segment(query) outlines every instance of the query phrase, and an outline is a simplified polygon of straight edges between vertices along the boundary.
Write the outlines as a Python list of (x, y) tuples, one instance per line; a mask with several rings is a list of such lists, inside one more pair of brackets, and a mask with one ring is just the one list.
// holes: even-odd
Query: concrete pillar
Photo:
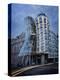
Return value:
[(43, 55), (41, 55), (41, 64), (44, 64), (45, 62), (45, 56)]
[(29, 65), (31, 65), (31, 56), (29, 54)]
[(28, 65), (29, 63), (29, 54), (28, 56)]
[(25, 63), (27, 66), (28, 60), (28, 56), (26, 56), (26, 60)]
[(38, 64), (37, 57), (36, 55), (36, 64)]
[(31, 56), (32, 62), (33, 64), (33, 56)]

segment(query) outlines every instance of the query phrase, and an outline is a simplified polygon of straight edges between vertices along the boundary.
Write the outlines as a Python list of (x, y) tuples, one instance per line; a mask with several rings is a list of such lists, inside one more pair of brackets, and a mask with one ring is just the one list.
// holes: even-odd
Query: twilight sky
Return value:
[(47, 16), (49, 20), (50, 27), (50, 31), (51, 30), (56, 33), (58, 32), (58, 7), (56, 6), (49, 6), (35, 5), (21, 4), (12, 4), (11, 18), (11, 34), (12, 38), (13, 38), (20, 34), (20, 33), (25, 31), (26, 29), (25, 25), (24, 18), (28, 16), (31, 16), (35, 19), (38, 14), (41, 13), (45, 13)]

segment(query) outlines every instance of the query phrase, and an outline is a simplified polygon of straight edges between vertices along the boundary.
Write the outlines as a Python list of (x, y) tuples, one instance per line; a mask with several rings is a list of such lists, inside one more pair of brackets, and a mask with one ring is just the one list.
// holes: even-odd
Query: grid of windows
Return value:
[[(37, 18), (37, 24), (39, 25), (37, 27), (40, 27), (37, 29), (37, 32), (39, 37), (37, 38), (38, 43), (41, 43), (39, 45), (37, 44), (37, 45), (41, 51), (48, 51), (47, 45), (48, 45), (48, 41), (47, 40), (48, 40), (48, 30), (47, 27), (48, 27), (48, 25), (46, 21), (47, 21), (47, 19), (46, 16), (39, 16), (39, 18)], [(46, 45), (46, 48), (45, 48)], [(45, 44), (47, 44), (45, 45)], [(45, 49), (47, 49), (45, 50)], [(39, 23), (39, 24), (38, 23)]]
[[(44, 51), (44, 52), (49, 52), (49, 56), (53, 56), (53, 53), (56, 52), (57, 53), (58, 50), (58, 42), (57, 39), (52, 32), (52, 34), (51, 35), (49, 30), (49, 23), (48, 20), (46, 16), (41, 15), (37, 18), (37, 24), (39, 25), (37, 27), (38, 27), (37, 32), (38, 34), (37, 34), (39, 38), (37, 38), (37, 41), (38, 41), (37, 47), (38, 46), (38, 49), (39, 51), (38, 51), (40, 53), (40, 50), (42, 52)], [(52, 50), (52, 49), (54, 49)], [(53, 34), (53, 35), (52, 34)], [(50, 54), (51, 54), (51, 55)]]

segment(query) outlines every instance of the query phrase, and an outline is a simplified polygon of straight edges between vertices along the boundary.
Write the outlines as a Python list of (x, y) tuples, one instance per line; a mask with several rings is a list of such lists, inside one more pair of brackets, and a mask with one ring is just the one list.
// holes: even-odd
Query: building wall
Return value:
[(42, 53), (46, 52), (44, 53), (48, 52), (48, 45), (49, 33), (49, 26), (48, 19), (46, 15), (41, 14), (37, 16), (36, 21), (36, 31), (37, 43), (37, 49), (36, 47), (37, 51), (36, 49), (37, 53)]
[(49, 23), (49, 19), (48, 18), (45, 14), (41, 13), (43, 14), (39, 14), (36, 18), (36, 22), (35, 20), (36, 24), (36, 39), (37, 39), (36, 43), (37, 41), (36, 46), (37, 44), (36, 48), (36, 52), (40, 54), (41, 53), (45, 53), (43, 54), (47, 53), (48, 54), (48, 58), (58, 58), (58, 38), (56, 34), (55, 36), (55, 32), (54, 34), (51, 30), (50, 32), (49, 26), (50, 28)]

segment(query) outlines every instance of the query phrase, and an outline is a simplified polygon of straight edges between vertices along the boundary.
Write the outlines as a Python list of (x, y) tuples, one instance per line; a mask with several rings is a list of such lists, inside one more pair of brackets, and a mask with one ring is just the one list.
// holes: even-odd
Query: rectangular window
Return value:
[(43, 51), (44, 50), (44, 46), (41, 46), (41, 50)]
[(46, 23), (46, 18), (44, 18), (44, 23)]
[(47, 25), (45, 23), (44, 25), (45, 29)]
[(42, 22), (42, 18), (40, 16), (39, 21), (41, 24)]
[(42, 28), (42, 24), (40, 24), (40, 28)]

